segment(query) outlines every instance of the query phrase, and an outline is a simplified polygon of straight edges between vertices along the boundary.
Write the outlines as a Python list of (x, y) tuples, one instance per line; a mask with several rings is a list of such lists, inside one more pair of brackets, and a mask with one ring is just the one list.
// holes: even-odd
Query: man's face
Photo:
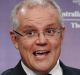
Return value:
[[(59, 33), (58, 32), (56, 34), (54, 29), (58, 28), (59, 30), (60, 26), (59, 19), (59, 13), (58, 15), (57, 10), (52, 8), (53, 7), (41, 7), (41, 6), (29, 9), (26, 9), (25, 5), (18, 13), (17, 16), (18, 20), (19, 18), (20, 25), (17, 31), (18, 32), (19, 32), (25, 36), (16, 36), (13, 34), (11, 34), (11, 37), (14, 43), (15, 47), (19, 49), (20, 54), (22, 58), (22, 60), (26, 66), (27, 66), (31, 69), (35, 71), (42, 72), (46, 72), (52, 69), (55, 65), (59, 57), (60, 53), (61, 43), (63, 36), (63, 32)], [(54, 34), (55, 32), (55, 36)], [(15, 38), (16, 37), (18, 38)]]

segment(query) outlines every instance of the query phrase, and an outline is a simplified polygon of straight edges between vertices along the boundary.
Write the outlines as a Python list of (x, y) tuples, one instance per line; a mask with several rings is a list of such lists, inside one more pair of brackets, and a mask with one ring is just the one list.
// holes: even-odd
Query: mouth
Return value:
[(47, 55), (51, 52), (50, 51), (42, 50), (36, 50), (38, 51), (34, 51), (33, 54), (34, 56), (38, 56)]

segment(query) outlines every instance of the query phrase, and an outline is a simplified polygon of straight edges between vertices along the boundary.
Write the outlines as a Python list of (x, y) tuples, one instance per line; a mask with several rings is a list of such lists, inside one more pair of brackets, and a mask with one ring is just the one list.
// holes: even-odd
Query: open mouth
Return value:
[(33, 53), (35, 56), (46, 55), (49, 53), (50, 53), (50, 51), (42, 50), (36, 50), (38, 51), (34, 51)]

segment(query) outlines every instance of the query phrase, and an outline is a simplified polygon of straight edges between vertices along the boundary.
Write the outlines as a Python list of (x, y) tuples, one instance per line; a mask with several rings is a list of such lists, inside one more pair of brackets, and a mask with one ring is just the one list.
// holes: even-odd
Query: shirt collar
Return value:
[(49, 73), (49, 74), (54, 75), (63, 75), (63, 72), (61, 66), (60, 68), (59, 60), (58, 60), (56, 65), (55, 66)]
[(25, 65), (21, 60), (21, 64), (23, 69), (26, 73), (26, 75), (35, 75), (35, 73), (27, 67)]
[[(63, 75), (62, 72), (63, 74), (62, 70), (61, 66), (60, 68), (59, 60), (58, 60), (56, 65), (55, 66), (49, 73), (49, 74), (54, 75)], [(34, 72), (24, 65), (24, 64), (21, 60), (21, 64), (23, 69), (26, 73), (26, 75), (36, 75)]]

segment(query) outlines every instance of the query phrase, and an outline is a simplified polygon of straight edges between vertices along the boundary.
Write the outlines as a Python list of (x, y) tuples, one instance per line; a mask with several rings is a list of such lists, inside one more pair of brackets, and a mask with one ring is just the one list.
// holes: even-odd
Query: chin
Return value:
[(52, 68), (52, 66), (48, 63), (38, 63), (38, 64), (34, 66), (36, 67), (34, 67), (36, 72), (43, 73), (49, 72)]

